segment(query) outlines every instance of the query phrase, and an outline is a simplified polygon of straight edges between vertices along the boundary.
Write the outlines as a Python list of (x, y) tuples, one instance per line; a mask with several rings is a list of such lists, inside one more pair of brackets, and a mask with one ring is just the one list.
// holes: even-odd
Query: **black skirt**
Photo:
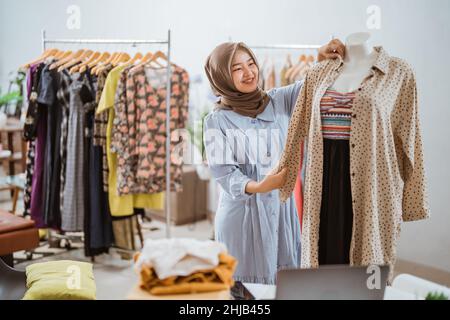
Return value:
[(351, 188), (350, 173), (350, 153), (348, 140), (342, 140), (324, 139), (323, 176), (322, 199), (320, 217), (319, 242), (319, 265), (334, 264), (349, 264), (349, 256), (352, 231), (353, 218)]

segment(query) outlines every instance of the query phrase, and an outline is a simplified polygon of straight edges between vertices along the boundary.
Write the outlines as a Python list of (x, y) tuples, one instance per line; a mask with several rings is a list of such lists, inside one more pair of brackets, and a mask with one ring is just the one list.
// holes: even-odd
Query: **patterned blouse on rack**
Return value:
[(351, 125), (352, 107), (355, 94), (354, 92), (344, 93), (340, 93), (332, 88), (328, 88), (321, 100), (320, 105), (322, 125), (322, 134), (324, 139), (345, 140), (349, 140), (350, 138)]
[[(150, 194), (165, 191), (166, 137), (166, 68), (156, 69), (146, 68), (142, 66), (122, 73), (116, 94), (115, 113), (111, 151), (117, 153), (118, 161), (118, 194)], [(182, 141), (175, 130), (185, 128), (188, 112), (189, 77), (185, 70), (173, 64), (171, 80), (171, 116), (170, 120), (171, 138), (171, 191), (181, 191), (182, 165), (182, 158), (175, 154), (175, 147)]]

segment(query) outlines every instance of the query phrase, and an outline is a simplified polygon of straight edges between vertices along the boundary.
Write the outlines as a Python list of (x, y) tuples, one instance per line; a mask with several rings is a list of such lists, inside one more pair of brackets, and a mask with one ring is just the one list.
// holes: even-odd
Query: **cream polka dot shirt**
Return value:
[[(417, 95), (415, 77), (412, 69), (405, 61), (391, 56), (381, 47), (374, 47), (377, 57), (369, 75), (356, 91), (353, 108), (350, 143), (350, 162), (353, 209), (353, 231), (350, 252), (350, 265), (386, 264), (393, 265), (396, 257), (396, 247), (402, 221), (411, 221), (429, 218), (429, 211), (427, 201), (422, 142), (418, 114)], [(318, 267), (318, 248), (323, 168), (323, 139), (321, 130), (320, 101), (325, 92), (336, 80), (344, 63), (341, 59), (323, 61), (314, 66), (308, 73), (297, 100), (295, 109), (290, 122), (286, 144), (278, 169), (286, 167), (288, 171), (287, 183), (279, 190), (282, 202), (289, 198), (294, 188), (299, 167), (300, 144), (302, 140), (306, 140), (308, 145), (304, 194), (301, 264), (303, 268)]]

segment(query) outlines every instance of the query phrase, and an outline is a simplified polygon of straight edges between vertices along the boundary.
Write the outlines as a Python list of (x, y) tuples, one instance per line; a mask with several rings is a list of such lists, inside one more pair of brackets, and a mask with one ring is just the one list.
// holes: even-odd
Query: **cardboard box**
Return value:
[[(208, 215), (207, 205), (208, 181), (200, 180), (194, 166), (184, 166), (182, 179), (183, 191), (181, 192), (171, 192), (171, 222), (177, 225), (187, 224), (206, 219)], [(147, 209), (146, 214), (152, 218), (163, 221), (166, 219), (165, 210), (159, 210)]]

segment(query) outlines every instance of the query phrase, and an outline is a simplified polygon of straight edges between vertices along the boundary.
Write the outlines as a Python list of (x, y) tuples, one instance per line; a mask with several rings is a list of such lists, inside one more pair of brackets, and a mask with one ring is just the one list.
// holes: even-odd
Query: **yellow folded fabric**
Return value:
[[(172, 276), (165, 279), (159, 279), (156, 274), (153, 268), (143, 265), (140, 271), (140, 287), (145, 290), (155, 295), (185, 294), (188, 293), (199, 293), (215, 291), (228, 290), (235, 284), (232, 277), (237, 265), (237, 260), (233, 257), (225, 253), (221, 253), (219, 256), (219, 265), (213, 269), (205, 270), (201, 270), (187, 276)], [(133, 257), (137, 260), (139, 256), (139, 253)]]

